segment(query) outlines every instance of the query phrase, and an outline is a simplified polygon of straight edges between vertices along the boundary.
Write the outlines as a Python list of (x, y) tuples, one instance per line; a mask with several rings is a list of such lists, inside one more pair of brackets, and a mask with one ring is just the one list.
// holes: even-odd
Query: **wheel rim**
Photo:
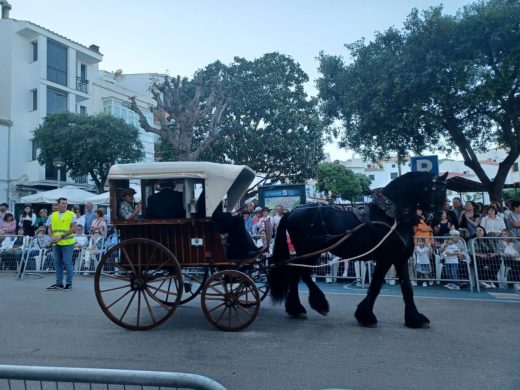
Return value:
[(180, 301), (182, 292), (182, 278), (179, 263), (173, 254), (164, 246), (151, 240), (137, 238), (123, 241), (109, 250), (102, 258), (97, 267), (95, 277), (95, 288), (96, 298), (102, 310), (108, 318), (118, 325), (128, 329), (137, 330), (151, 329), (165, 322), (174, 312)]
[(183, 289), (183, 293), (180, 305), (187, 303), (194, 299), (201, 291), (205, 284), (207, 280), (209, 272), (208, 267), (182, 267)]
[(203, 288), (201, 300), (202, 309), (209, 322), (213, 324), (216, 328), (227, 331), (237, 331), (245, 328), (251, 324), (257, 316), (260, 305), (260, 299), (258, 291), (252, 279), (244, 273), (233, 270), (227, 270), (218, 272), (210, 277)]

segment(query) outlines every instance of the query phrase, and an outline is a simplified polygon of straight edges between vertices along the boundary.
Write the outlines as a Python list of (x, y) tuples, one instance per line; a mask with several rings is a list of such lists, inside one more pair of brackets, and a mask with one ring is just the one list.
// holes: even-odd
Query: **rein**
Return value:
[[(387, 238), (394, 232), (398, 225), (397, 219), (389, 231), (381, 240), (381, 241), (368, 251), (360, 255), (351, 258), (338, 260), (334, 260), (325, 264), (317, 265), (295, 264), (293, 262), (301, 260), (310, 257), (316, 256), (320, 254), (334, 249), (351, 236), (355, 232), (360, 228), (365, 226), (365, 224), (360, 225), (350, 233), (334, 244), (329, 247), (322, 250), (296, 257), (284, 262), (275, 264), (279, 266), (287, 264), (291, 266), (297, 267), (312, 268), (319, 268), (328, 266), (333, 264), (346, 262), (351, 261), (367, 256), (373, 252), (386, 241)], [(371, 223), (380, 223), (388, 226), (385, 222), (374, 221), (376, 222)]]

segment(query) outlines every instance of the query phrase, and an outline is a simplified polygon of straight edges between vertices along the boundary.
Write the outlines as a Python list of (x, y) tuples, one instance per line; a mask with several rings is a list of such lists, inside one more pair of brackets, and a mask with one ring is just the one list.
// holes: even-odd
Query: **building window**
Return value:
[(37, 159), (38, 151), (34, 141), (35, 140), (31, 140), (31, 144), (32, 148), (31, 153), (31, 158), (33, 161)]
[(37, 89), (33, 89), (31, 90), (32, 102), (32, 110), (35, 111), (38, 109), (38, 93)]
[(62, 85), (67, 85), (67, 48), (51, 40), (48, 40), (47, 49), (47, 79)]
[(77, 184), (87, 184), (88, 180), (87, 174), (82, 176), (74, 177), (74, 182)]
[(518, 172), (519, 170), (519, 163), (517, 162), (516, 161), (513, 165), (513, 172)]
[(80, 106), (79, 109), (79, 114), (82, 116), (87, 116), (87, 110), (86, 106)]
[(398, 173), (396, 172), (391, 172), (390, 177), (391, 181), (392, 180), (398, 177)]
[(376, 180), (375, 179), (375, 175), (368, 175), (368, 178), (372, 181)]
[[(58, 169), (56, 168), (51, 164), (46, 164), (45, 167), (45, 180), (57, 180), (58, 178)], [(65, 182), (66, 180), (66, 168), (64, 167), (60, 169), (60, 181)]]
[(32, 52), (32, 61), (34, 62), (38, 60), (38, 43), (37, 41), (33, 41), (31, 42)]
[(47, 87), (47, 114), (67, 111), (67, 93), (50, 87)]

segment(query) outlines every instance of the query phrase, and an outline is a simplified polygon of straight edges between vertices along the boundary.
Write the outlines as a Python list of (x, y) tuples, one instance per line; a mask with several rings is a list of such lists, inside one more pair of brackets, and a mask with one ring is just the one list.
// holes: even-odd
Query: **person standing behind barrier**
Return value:
[(104, 217), (104, 213), (103, 209), (96, 209), (95, 213), (97, 215), (91, 225), (90, 234), (94, 234), (94, 230), (98, 230), (104, 239), (105, 237), (106, 239), (108, 227), (107, 229), (107, 223)]
[(498, 211), (494, 206), (490, 205), (487, 209), (487, 213), (481, 220), (480, 224), (486, 231), (488, 236), (499, 236), (502, 231), (506, 229), (506, 224), (505, 226), (504, 220), (497, 215)]
[(514, 282), (512, 287), (516, 291), (520, 291), (520, 243), (517, 238), (514, 238), (510, 232), (505, 229), (501, 234), (502, 239), (499, 243), (499, 247), (500, 253), (503, 259), (505, 268), (511, 268), (507, 274), (507, 279)]
[(16, 231), (17, 224), (11, 212), (6, 212), (4, 215), (3, 220), (0, 221), (0, 234), (5, 235), (15, 235)]
[(424, 240), (425, 245), (430, 246), (431, 246), (432, 229), (427, 223), (424, 218), (422, 209), (418, 208), (417, 209), (417, 215), (419, 218), (419, 222), (415, 229), (415, 236), (416, 240), (422, 237)]
[(465, 210), (459, 218), (459, 222), (458, 224), (459, 228), (465, 229), (463, 238), (469, 239), (475, 236), (477, 226), (480, 225), (480, 216), (477, 211), (477, 204), (471, 200), (466, 202)]
[[(72, 284), (74, 271), (72, 257), (75, 244), (74, 236), (76, 229), (76, 223), (77, 217), (73, 212), (67, 210), (67, 198), (58, 198), (58, 210), (52, 213), (49, 231), (53, 243), (52, 252), (54, 260), (56, 272), (56, 283), (48, 287), (47, 290), (63, 290), (68, 291), (72, 289)], [(63, 267), (65, 265), (67, 274), (66, 283), (63, 287)]]
[(444, 287), (453, 290), (460, 290), (458, 281), (459, 277), (459, 255), (461, 255), (459, 248), (457, 244), (451, 235), (446, 235), (445, 242), (441, 249), (444, 257), (445, 263), (444, 267), (446, 268), (447, 279), (455, 281), (447, 283)]
[(454, 213), (457, 219), (457, 221), (459, 220), (462, 213), (463, 213), (464, 209), (462, 205), (461, 199), (458, 197), (454, 197), (452, 200), (452, 206), (450, 210)]
[(52, 208), (51, 215), (49, 215), (45, 223), (45, 226), (48, 228), (50, 225), (51, 221), (51, 217), (52, 213), (53, 213), (58, 210), (58, 205), (59, 204), (56, 203), (52, 204)]
[(93, 210), (93, 205), (91, 202), (87, 202), (86, 201), (85, 206), (84, 223), (84, 228), (85, 232), (90, 232), (91, 227), (93, 222), (95, 218), (95, 214)]
[(426, 280), (432, 281), (431, 280), (432, 269), (431, 264), (431, 248), (428, 246), (426, 246), (423, 238), (419, 238), (415, 247), (414, 251), (415, 263), (415, 267), (418, 281), (422, 279), (423, 281), (423, 287), (427, 286)]
[(505, 220), (507, 229), (511, 232), (513, 236), (520, 237), (520, 201), (514, 200), (511, 203), (511, 211), (506, 214)]
[[(496, 239), (486, 237), (487, 232), (484, 227), (478, 226), (476, 229), (476, 235), (468, 244), (468, 249), (474, 251), (473, 254), (476, 261), (479, 282), (480, 281), (480, 286), (487, 288), (495, 288), (494, 280), (497, 280), (497, 275), (500, 268), (500, 262), (499, 255), (497, 252), (497, 243)], [(490, 282), (484, 282), (480, 280), (488, 280)]]
[(32, 209), (31, 204), (26, 204), (20, 217), (18, 227), (23, 228), (25, 234), (23, 235), (34, 236), (34, 232), (36, 227), (36, 216)]

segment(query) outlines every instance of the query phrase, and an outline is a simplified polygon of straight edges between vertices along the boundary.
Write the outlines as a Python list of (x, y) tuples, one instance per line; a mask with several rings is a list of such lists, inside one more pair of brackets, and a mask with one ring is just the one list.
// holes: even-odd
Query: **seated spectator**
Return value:
[(9, 237), (10, 236), (6, 236), (2, 242), (3, 247), (5, 244), (5, 249), (0, 251), (0, 262), (2, 269), (16, 270), (21, 259), (23, 251), (27, 246), (29, 242), (30, 238), (29, 236), (24, 234), (24, 230), (21, 226), (17, 231), (17, 235)]
[(419, 238), (423, 238), (424, 240), (425, 245), (430, 246), (432, 244), (431, 240), (433, 229), (429, 226), (424, 217), (422, 209), (418, 208), (417, 208), (416, 212), (419, 219), (419, 221), (418, 225), (413, 229), (415, 230), (414, 234), (417, 241)]
[(466, 204), (465, 209), (462, 213), (459, 218), (458, 226), (462, 230), (463, 234), (462, 233), (463, 238), (468, 239), (474, 237), (476, 232), (476, 228), (480, 223), (480, 215), (477, 210), (477, 204), (471, 201), (467, 201)]
[(510, 269), (507, 275), (507, 279), (514, 281), (513, 285), (513, 289), (520, 292), (520, 283), (517, 282), (520, 281), (520, 244), (516, 238), (514, 238), (510, 232), (505, 229), (501, 234), (502, 239), (499, 243), (499, 250), (501, 255), (504, 262), (505, 267)]
[(505, 214), (505, 221), (507, 228), (512, 234), (513, 236), (520, 237), (520, 201), (516, 200), (512, 200), (510, 203), (511, 209), (508, 213)]
[(43, 208), (44, 209), (40, 209), (40, 210), (37, 217), (36, 218), (36, 228), (42, 226), (44, 227), (48, 217), (48, 213), (47, 209)]
[(478, 279), (481, 280), (480, 285), (485, 288), (495, 288), (494, 280), (497, 280), (497, 275), (500, 268), (500, 256), (497, 250), (497, 243), (496, 239), (486, 237), (486, 232), (485, 228), (479, 225), (476, 229), (476, 234), (475, 238), (471, 239), (468, 245), (469, 251), (474, 250), (473, 255), (476, 261), (478, 275)]
[(252, 234), (252, 218), (250, 213), (249, 210), (245, 210), (242, 212), (242, 216), (244, 220), (245, 227), (248, 232), (248, 233)]
[(119, 207), (119, 217), (126, 220), (131, 220), (136, 218), (140, 214), (141, 210), (141, 203), (134, 204), (134, 196), (136, 192), (133, 188), (125, 188), (121, 193), (121, 201)]
[(99, 228), (93, 228), (93, 233), (89, 240), (88, 246), (86, 247), (83, 262), (84, 260), (84, 268), (88, 271), (93, 270), (94, 267), (99, 259), (99, 256), (102, 250), (104, 241), (103, 237)]
[(487, 213), (481, 220), (480, 225), (484, 228), (487, 233), (487, 236), (499, 236), (502, 231), (506, 229), (506, 226), (503, 219), (497, 216), (497, 210), (494, 206), (490, 205), (487, 209)]
[(182, 193), (174, 190), (175, 184), (170, 180), (162, 180), (157, 183), (156, 184), (155, 188), (160, 188), (159, 192), (150, 195), (147, 201), (147, 205), (145, 214), (146, 218), (186, 218), (186, 211), (184, 207), (184, 198)]
[(5, 212), (3, 220), (0, 221), (0, 235), (15, 235), (16, 231), (17, 224), (11, 212)]
[(76, 261), (82, 250), (86, 248), (88, 245), (89, 239), (87, 235), (85, 235), (83, 225), (79, 224), (76, 227), (76, 233), (74, 239), (75, 239), (75, 243), (73, 251), (73, 264), (76, 264)]
[(107, 238), (106, 243), (106, 249), (107, 251), (111, 249), (111, 248), (119, 243), (119, 234), (118, 230), (114, 227), (113, 227)]

